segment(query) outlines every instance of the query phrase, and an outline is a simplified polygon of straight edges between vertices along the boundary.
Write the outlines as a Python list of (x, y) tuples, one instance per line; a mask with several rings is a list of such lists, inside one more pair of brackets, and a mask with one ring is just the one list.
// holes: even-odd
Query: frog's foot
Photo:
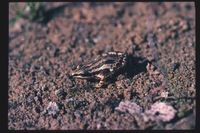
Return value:
[(108, 85), (108, 83), (104, 81), (100, 81), (99, 83), (95, 85), (95, 88), (102, 88)]

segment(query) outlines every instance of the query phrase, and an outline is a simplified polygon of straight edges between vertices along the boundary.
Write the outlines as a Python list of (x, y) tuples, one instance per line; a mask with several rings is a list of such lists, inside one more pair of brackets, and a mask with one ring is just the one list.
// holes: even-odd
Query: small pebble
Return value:
[(174, 63), (172, 66), (172, 68), (173, 72), (179, 68), (180, 66), (180, 64), (178, 63)]
[(64, 98), (66, 96), (66, 92), (62, 89), (59, 89), (55, 91), (55, 95), (59, 98)]
[(56, 115), (57, 114), (59, 110), (58, 106), (56, 102), (50, 102), (48, 105), (47, 110), (49, 115), (50, 113), (50, 115), (53, 114), (51, 115)]

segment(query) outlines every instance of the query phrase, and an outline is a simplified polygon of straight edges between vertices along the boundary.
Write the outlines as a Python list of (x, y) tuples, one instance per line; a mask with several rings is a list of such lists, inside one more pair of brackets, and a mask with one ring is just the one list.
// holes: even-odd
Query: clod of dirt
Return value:
[(175, 124), (174, 125), (172, 124), (167, 125), (166, 128), (167, 129), (171, 129), (169, 130), (174, 129), (186, 129), (195, 128), (195, 121), (192, 121), (195, 119), (195, 115), (192, 114), (192, 115), (186, 117), (180, 120)]
[(161, 73), (157, 70), (156, 71), (156, 67), (153, 65), (149, 63), (148, 63), (146, 67), (147, 70), (150, 75), (156, 75)]
[(56, 102), (50, 102), (48, 105), (47, 110), (49, 115), (50, 113), (50, 115), (53, 114), (51, 115), (56, 115), (59, 111), (59, 110), (58, 106)]
[(180, 63), (174, 63), (172, 66), (172, 70), (174, 71), (178, 69), (180, 67)]
[(117, 110), (121, 112), (126, 112), (127, 111), (132, 114), (137, 113), (141, 113), (142, 112), (142, 108), (140, 106), (133, 102), (128, 101), (122, 102), (124, 101), (120, 102), (119, 106), (114, 109)]
[(66, 91), (65, 93), (64, 89), (59, 89), (55, 91), (55, 95), (59, 98), (63, 99), (66, 95)]
[(164, 122), (167, 122), (171, 120), (175, 117), (177, 111), (171, 106), (166, 104), (166, 103), (161, 102), (157, 102), (152, 105), (150, 110), (145, 111), (145, 114), (148, 116), (153, 116), (154, 118), (155, 119), (160, 120)]

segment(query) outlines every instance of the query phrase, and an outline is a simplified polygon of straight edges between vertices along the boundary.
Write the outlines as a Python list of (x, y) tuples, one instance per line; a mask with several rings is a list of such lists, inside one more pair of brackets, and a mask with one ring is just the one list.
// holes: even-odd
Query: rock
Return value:
[(67, 93), (63, 90), (65, 89), (59, 89), (55, 91), (55, 95), (59, 98), (65, 98), (66, 94)]
[(128, 101), (122, 102), (124, 101), (120, 102), (119, 106), (114, 109), (117, 110), (121, 112), (126, 112), (127, 111), (131, 114), (137, 113), (141, 113), (142, 112), (142, 108), (140, 106), (133, 102)]
[(167, 103), (161, 102), (157, 102), (152, 105), (150, 110), (145, 111), (145, 115), (151, 117), (156, 120), (160, 120), (164, 122), (168, 122), (172, 120), (175, 116), (177, 111), (171, 106), (166, 104)]
[(48, 105), (47, 110), (49, 115), (50, 113), (50, 115), (53, 114), (51, 115), (56, 115), (59, 111), (59, 110), (58, 106), (56, 102), (50, 102)]

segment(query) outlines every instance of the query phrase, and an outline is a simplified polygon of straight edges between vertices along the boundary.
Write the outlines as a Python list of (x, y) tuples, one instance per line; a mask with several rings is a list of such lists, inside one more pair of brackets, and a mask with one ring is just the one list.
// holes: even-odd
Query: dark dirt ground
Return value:
[[(23, 17), (15, 20), (17, 11), (22, 9), (25, 3), (9, 3), (9, 70), (8, 129), (95, 129), (195, 129), (196, 108), (195, 75), (195, 8), (194, 3), (179, 2), (181, 3), (44, 3), (45, 17), (44, 21), (37, 20), (31, 21)], [(93, 87), (91, 83), (85, 80), (78, 80), (72, 81), (69, 76), (75, 66), (84, 61), (93, 59), (98, 55), (112, 50), (131, 53), (133, 61), (128, 73), (119, 75), (116, 81), (110, 84), (106, 87), (97, 89)], [(143, 60), (150, 60), (156, 67), (160, 74), (155, 74), (155, 71), (148, 68), (147, 63), (139, 63)], [(119, 109), (121, 103), (126, 103), (125, 111)], [(157, 105), (152, 110), (154, 103), (163, 103), (167, 105)], [(153, 112), (157, 110), (151, 117), (144, 112)], [(158, 111), (165, 111), (164, 115)], [(135, 112), (139, 107), (141, 110)], [(152, 33), (155, 37), (151, 37)]]

